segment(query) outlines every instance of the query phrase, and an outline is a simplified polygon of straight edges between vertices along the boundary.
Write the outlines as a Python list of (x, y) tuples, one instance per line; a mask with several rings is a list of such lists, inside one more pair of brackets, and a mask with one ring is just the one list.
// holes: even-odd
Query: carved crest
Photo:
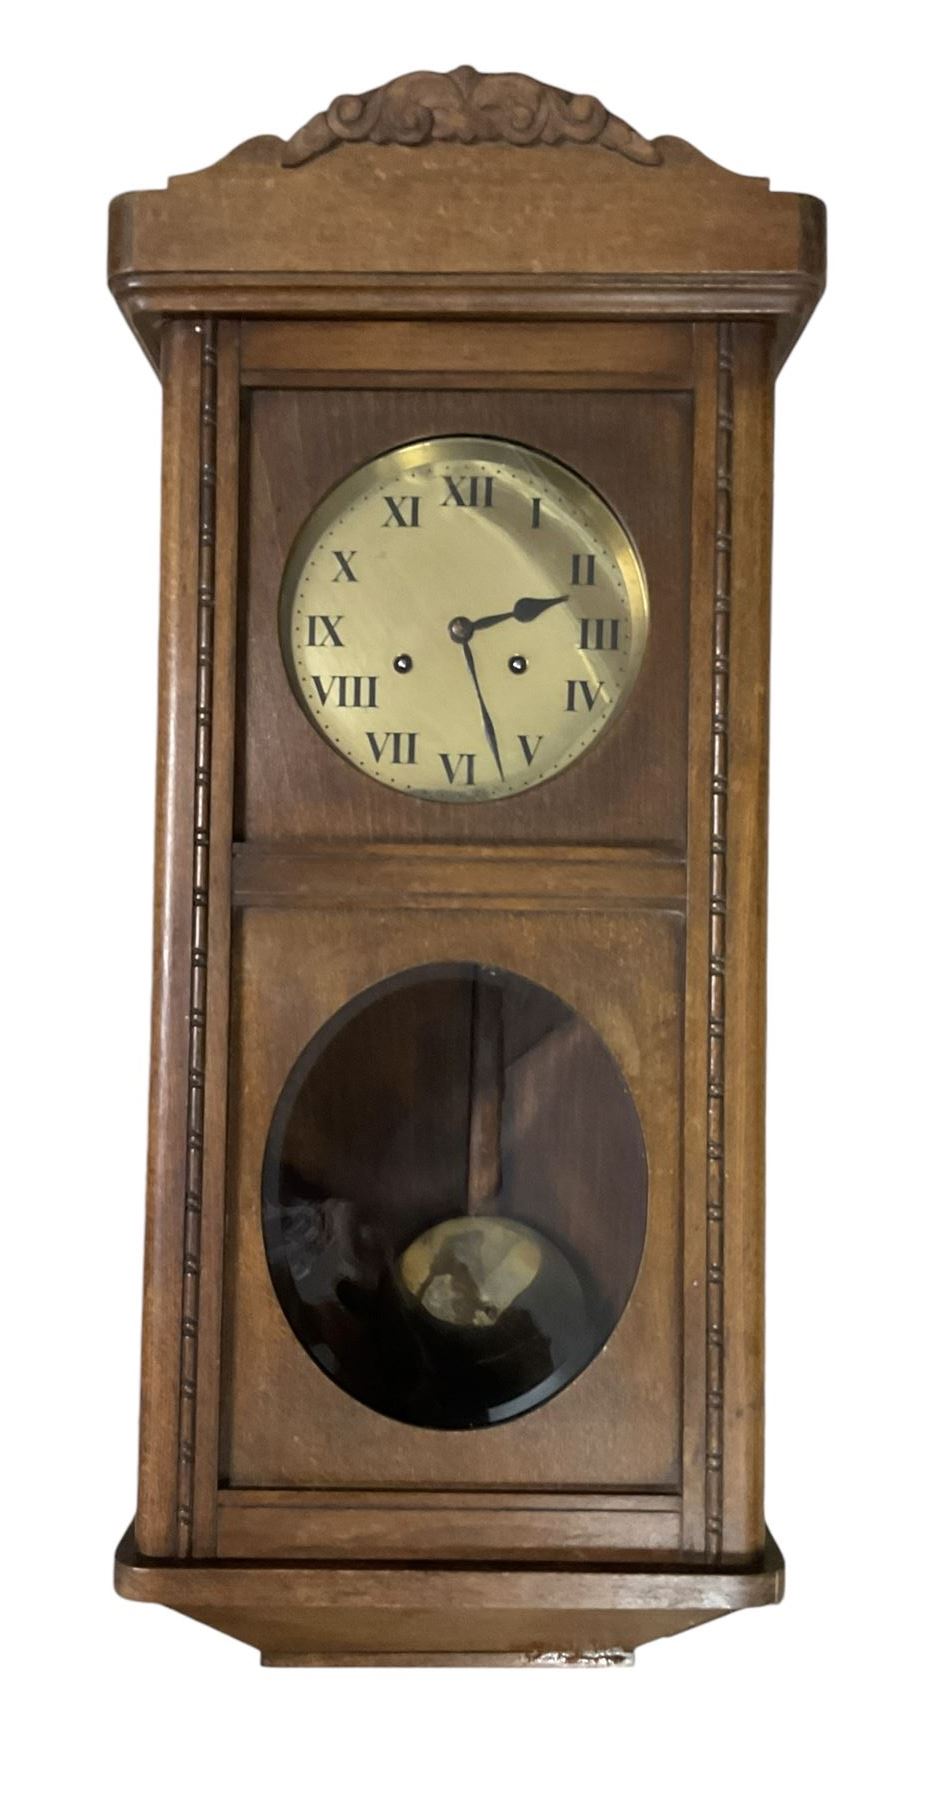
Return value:
[(375, 144), (418, 145), (435, 141), (459, 143), (502, 143), (519, 146), (579, 144), (603, 146), (638, 164), (657, 165), (663, 160), (657, 148), (591, 96), (571, 94), (517, 73), (482, 74), (467, 65), (448, 73), (420, 72), (405, 75), (365, 94), (341, 96), (287, 140), (281, 160), (286, 167), (296, 167), (346, 142), (368, 141)]

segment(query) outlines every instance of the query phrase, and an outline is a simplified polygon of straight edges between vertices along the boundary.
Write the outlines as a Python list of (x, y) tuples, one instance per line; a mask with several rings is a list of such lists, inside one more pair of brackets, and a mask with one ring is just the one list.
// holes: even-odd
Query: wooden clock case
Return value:
[[(763, 1286), (765, 855), (772, 395), (775, 374), (822, 292), (823, 206), (725, 171), (676, 138), (647, 142), (594, 101), (528, 79), (463, 71), (405, 77), (372, 95), (340, 99), (289, 140), (254, 138), (210, 169), (112, 203), (109, 281), (164, 386), (163, 518), (153, 1043), (139, 1505), (116, 1561), (120, 1593), (166, 1604), (257, 1646), (269, 1663), (605, 1662), (720, 1613), (780, 1598), (783, 1565), (763, 1520)], [(562, 1393), (529, 1415), (481, 1432), (426, 1431), (379, 1416), (326, 1379), (291, 1334), (268, 1279), (259, 1223), (262, 1152), (281, 1084), (305, 1043), (347, 999), (402, 968), (474, 958), (517, 971), (561, 995), (599, 1030), (636, 1094), (651, 1169), (647, 1242), (633, 1295), (600, 1357)], [(599, 489), (633, 530), (649, 573), (653, 622), (644, 669), (621, 719), (574, 767), (539, 789), (502, 802), (454, 808), (387, 791), (349, 766), (312, 730), (289, 691), (275, 628), (280, 572), (301, 520), (332, 483), (380, 449), (443, 432), (502, 434), (560, 457)]]

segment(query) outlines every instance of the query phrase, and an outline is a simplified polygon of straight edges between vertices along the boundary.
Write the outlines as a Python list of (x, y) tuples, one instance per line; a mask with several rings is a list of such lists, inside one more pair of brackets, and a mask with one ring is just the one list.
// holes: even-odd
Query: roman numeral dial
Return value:
[[(294, 697), (318, 736), (288, 742), (301, 782), (320, 779), (320, 756), (339, 752), (356, 772), (416, 800), (445, 804), (506, 799), (563, 773), (601, 737), (628, 702), (643, 659), (648, 629), (647, 579), (634, 541), (616, 513), (580, 475), (540, 452), (498, 438), (434, 438), (389, 451), (364, 464), (316, 504), (289, 552), (281, 591), (280, 645)], [(637, 494), (625, 496), (634, 514)], [(292, 708), (286, 728), (296, 733)]]

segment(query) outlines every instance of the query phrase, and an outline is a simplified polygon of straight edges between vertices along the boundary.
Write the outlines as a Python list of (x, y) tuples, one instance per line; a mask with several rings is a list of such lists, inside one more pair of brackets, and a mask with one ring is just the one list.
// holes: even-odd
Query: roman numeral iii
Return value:
[(585, 650), (592, 649), (600, 651), (604, 650), (617, 651), (619, 647), (620, 621), (616, 618), (607, 619), (583, 617), (580, 622), (580, 649)]
[(331, 699), (337, 707), (376, 708), (378, 677), (358, 675), (334, 675), (326, 683), (320, 675), (315, 674), (312, 678), (321, 706), (326, 706)]

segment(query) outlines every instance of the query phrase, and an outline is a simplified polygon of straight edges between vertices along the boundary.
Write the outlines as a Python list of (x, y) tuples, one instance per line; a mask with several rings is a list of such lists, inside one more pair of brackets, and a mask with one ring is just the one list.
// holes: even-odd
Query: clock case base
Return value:
[(613, 1666), (630, 1663), (637, 1648), (734, 1611), (777, 1603), (783, 1595), (784, 1562), (769, 1533), (761, 1560), (745, 1567), (483, 1567), (221, 1562), (170, 1563), (146, 1558), (137, 1551), (131, 1526), (116, 1551), (116, 1589), (123, 1598), (162, 1604), (258, 1649), (263, 1664), (276, 1667), (373, 1666)]

